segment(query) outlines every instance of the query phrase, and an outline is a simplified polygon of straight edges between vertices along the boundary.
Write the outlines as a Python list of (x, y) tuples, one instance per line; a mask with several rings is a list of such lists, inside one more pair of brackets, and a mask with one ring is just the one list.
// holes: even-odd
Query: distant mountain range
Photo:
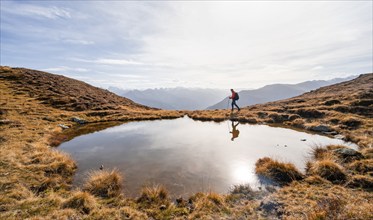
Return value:
[(107, 89), (119, 95), (128, 98), (138, 103), (151, 107), (170, 110), (202, 110), (209, 106), (214, 104), (221, 100), (225, 97), (229, 95), (229, 90), (212, 89), (192, 88), (185, 88), (181, 87), (173, 88), (145, 89), (147, 90), (126, 90), (114, 87), (110, 87)]
[[(248, 90), (243, 90), (239, 92), (239, 97), (238, 105), (243, 107), (255, 104), (258, 104), (285, 99), (300, 95), (306, 92), (320, 88), (326, 86), (338, 83), (345, 81), (352, 80), (358, 76), (351, 76), (346, 78), (337, 78), (330, 80), (320, 80), (308, 81), (296, 84), (274, 84), (265, 86), (258, 89)], [(227, 97), (222, 100), (214, 105), (207, 108), (208, 109), (223, 109), (227, 108), (228, 103), (228, 99)]]
[[(193, 110), (216, 109), (222, 109), (227, 108), (228, 100), (230, 93), (229, 89), (214, 89), (192, 88), (176, 87), (178, 88), (164, 88), (140, 90), (127, 90), (114, 87), (110, 87), (107, 89), (117, 94), (130, 99), (137, 103), (151, 107), (172, 110)], [(294, 97), (318, 88), (353, 79), (358, 76), (352, 76), (345, 78), (338, 78), (326, 81), (322, 80), (308, 81), (296, 84), (274, 84), (265, 86), (258, 89), (246, 90), (239, 91), (240, 98), (238, 102), (239, 106), (245, 106), (279, 100)]]

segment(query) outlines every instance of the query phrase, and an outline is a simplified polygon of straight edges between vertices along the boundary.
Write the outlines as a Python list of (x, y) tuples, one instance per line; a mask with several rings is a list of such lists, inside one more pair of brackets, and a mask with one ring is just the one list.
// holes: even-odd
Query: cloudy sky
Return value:
[(293, 83), (315, 79), (328, 79), (372, 72), (373, 1), (328, 1), (242, 2), (183, 2), (75, 1), (1, 1), (1, 65), (31, 68), (69, 76), (101, 87), (116, 86), (124, 88), (148, 88), (167, 87), (254, 88), (273, 83)]

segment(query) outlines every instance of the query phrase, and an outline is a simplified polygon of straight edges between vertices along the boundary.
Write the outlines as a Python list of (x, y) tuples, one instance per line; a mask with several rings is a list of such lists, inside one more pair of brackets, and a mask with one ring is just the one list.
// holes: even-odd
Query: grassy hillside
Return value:
[[(341, 156), (342, 147), (336, 146), (315, 149), (305, 171), (297, 171), (293, 165), (268, 158), (261, 158), (256, 165), (258, 175), (278, 181), (282, 187), (271, 187), (255, 192), (245, 185), (234, 187), (230, 193), (222, 195), (213, 192), (196, 194), (188, 198), (179, 198), (175, 201), (171, 200), (166, 188), (159, 186), (145, 186), (136, 198), (128, 198), (123, 193), (123, 179), (117, 171), (105, 170), (92, 172), (81, 189), (71, 190), (71, 181), (78, 165), (69, 156), (52, 147), (74, 135), (87, 133), (91, 131), (72, 121), (72, 117), (78, 117), (94, 125), (96, 131), (118, 123), (133, 120), (146, 120), (174, 118), (184, 116), (185, 112), (151, 109), (76, 80), (32, 70), (4, 67), (0, 68), (0, 219), (369, 219), (373, 218), (372, 175), (373, 171), (372, 130), (371, 103), (372, 97), (372, 74), (364, 75), (355, 80), (332, 87), (327, 87), (289, 100), (250, 107), (231, 117), (227, 110), (187, 112), (192, 117), (202, 120), (223, 120), (230, 117), (243, 122), (256, 122), (277, 123), (309, 129), (320, 124), (324, 124), (360, 145), (363, 149), (351, 156)], [(63, 131), (61, 124), (70, 128)]]
[(62, 76), (34, 70), (22, 68), (16, 68), (8, 69), (3, 67), (2, 69), (1, 78), (8, 81), (12, 89), (17, 91), (18, 94), (24, 93), (38, 100), (43, 104), (48, 104), (56, 108), (73, 111), (96, 110), (109, 110), (120, 109), (121, 106), (126, 106), (134, 108), (140, 108), (149, 109), (146, 107), (138, 104), (128, 99), (119, 96), (106, 90), (101, 89), (80, 81)]

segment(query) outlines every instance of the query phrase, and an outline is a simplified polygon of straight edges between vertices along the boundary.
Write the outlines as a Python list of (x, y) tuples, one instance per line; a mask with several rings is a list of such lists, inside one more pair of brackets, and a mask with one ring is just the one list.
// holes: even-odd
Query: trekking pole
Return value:
[(229, 103), (230, 101), (228, 97), (227, 109), (229, 109)]

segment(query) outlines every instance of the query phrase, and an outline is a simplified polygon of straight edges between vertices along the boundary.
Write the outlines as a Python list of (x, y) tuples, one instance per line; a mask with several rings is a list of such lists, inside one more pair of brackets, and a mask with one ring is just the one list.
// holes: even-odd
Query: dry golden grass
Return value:
[(219, 194), (212, 192), (208, 193), (197, 193), (196, 195), (192, 196), (190, 200), (192, 201), (194, 212), (192, 216), (192, 219), (198, 218), (202, 218), (207, 216), (211, 216), (214, 214), (225, 215), (229, 215), (231, 212), (225, 200), (225, 197)]
[(86, 192), (75, 192), (68, 200), (63, 203), (63, 208), (68, 208), (75, 209), (84, 214), (89, 214), (92, 210), (96, 208), (97, 204), (97, 203), (94, 197), (90, 194)]
[(348, 187), (355, 188), (359, 188), (373, 192), (373, 177), (364, 175), (354, 175), (351, 179), (347, 184)]
[(123, 178), (118, 170), (107, 171), (105, 170), (100, 170), (98, 171), (93, 171), (89, 173), (86, 182), (83, 187), (83, 190), (100, 197), (107, 198), (118, 196), (121, 194), (123, 186), (122, 187), (123, 182)]
[(119, 208), (103, 208), (94, 210), (90, 216), (89, 215), (89, 219), (98, 220), (109, 219), (120, 220), (124, 219), (133, 220), (140, 220), (149, 219), (149, 218), (146, 214), (139, 211), (130, 207), (121, 207)]
[(275, 184), (281, 185), (285, 185), (290, 183), (295, 180), (299, 180), (303, 179), (303, 176), (293, 164), (289, 163), (283, 163), (272, 159), (267, 157), (265, 157), (258, 160), (255, 165), (255, 173), (260, 177), (264, 177), (266, 182), (267, 179)]
[(366, 149), (362, 149), (361, 152), (363, 156), (367, 159), (373, 159), (373, 148), (364, 148)]
[(343, 167), (336, 163), (332, 160), (326, 159), (322, 159), (324, 160), (317, 161), (313, 163), (312, 164), (308, 172), (312, 175), (318, 175), (323, 178), (334, 183), (344, 183), (347, 179), (347, 175), (345, 170)]
[(316, 160), (329, 159), (333, 158), (333, 156), (331, 152), (326, 148), (322, 146), (314, 146), (316, 147), (312, 147), (311, 155), (313, 160)]
[(368, 174), (372, 176), (373, 176), (373, 159), (364, 159), (362, 160), (358, 160), (351, 163), (348, 166), (349, 169), (359, 174)]
[(298, 219), (302, 219), (306, 220), (311, 219), (336, 219), (340, 220), (349, 219), (371, 219), (373, 215), (372, 195), (368, 193), (330, 184), (307, 184), (295, 182), (289, 186), (283, 188), (273, 195), (274, 199), (284, 203), (282, 219), (289, 219), (293, 220)]
[(320, 185), (329, 184), (331, 183), (327, 180), (317, 175), (311, 175), (304, 179), (304, 183), (305, 182), (311, 185)]
[(170, 198), (169, 193), (164, 186), (160, 185), (157, 185), (153, 186), (147, 186), (142, 188), (141, 191), (140, 196), (137, 200), (137, 202), (142, 204), (149, 205), (166, 205), (166, 206), (170, 205)]

